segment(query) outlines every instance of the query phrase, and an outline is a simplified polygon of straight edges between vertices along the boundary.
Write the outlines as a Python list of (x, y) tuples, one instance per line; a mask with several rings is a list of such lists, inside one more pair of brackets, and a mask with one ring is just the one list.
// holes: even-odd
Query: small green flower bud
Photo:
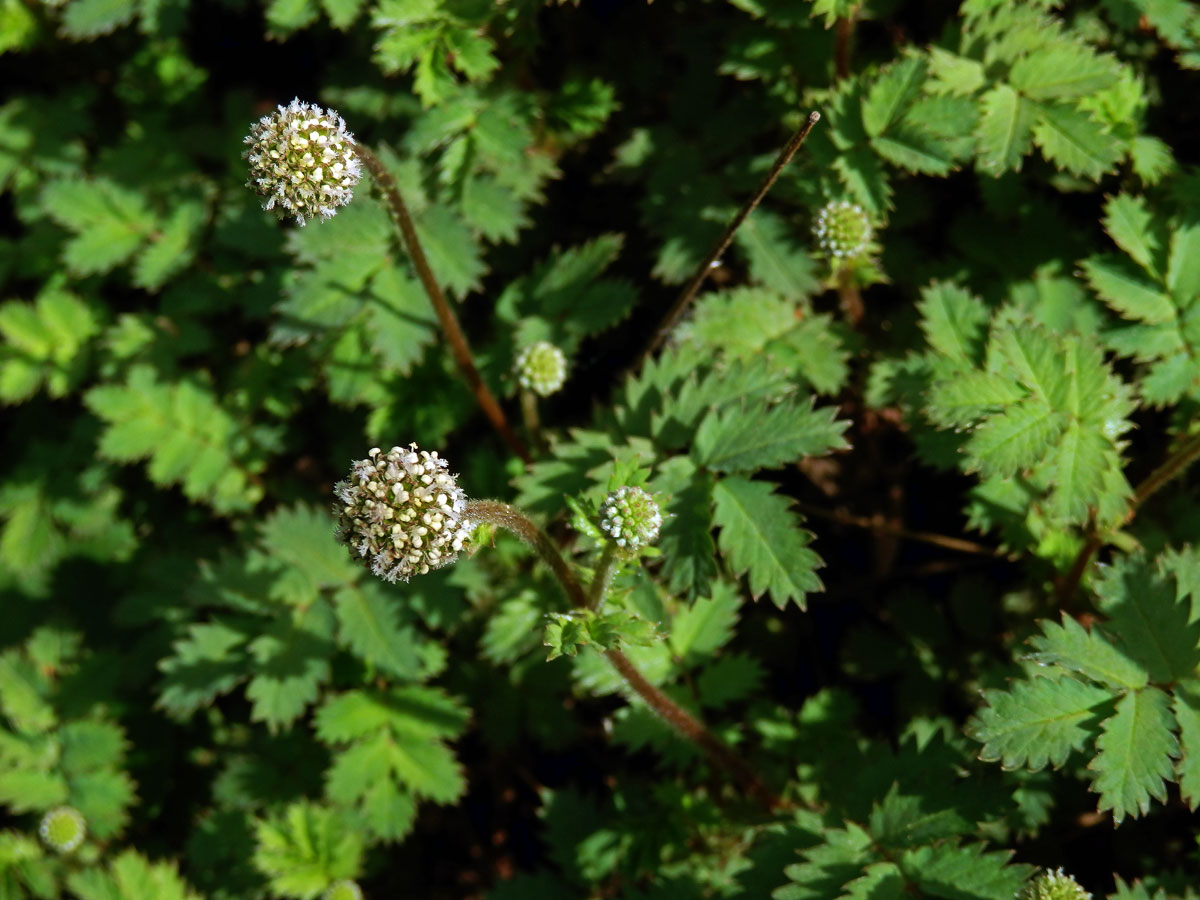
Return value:
[(263, 208), (283, 218), (294, 216), (301, 227), (314, 218), (328, 219), (352, 199), (354, 187), (361, 178), (362, 166), (354, 150), (355, 142), (339, 114), (313, 104), (301, 103), (297, 98), (254, 124), (244, 142), (251, 147), (243, 154), (250, 164), (250, 176), (247, 184), (263, 197)]
[(322, 900), (362, 900), (363, 896), (362, 890), (354, 880), (340, 880), (331, 884), (322, 895)]
[(1054, 871), (1047, 871), (1037, 876), (1025, 885), (1017, 894), (1017, 900), (1091, 900), (1092, 894), (1086, 891), (1069, 874), (1068, 876), (1061, 867)]
[(632, 555), (657, 539), (662, 523), (662, 518), (658, 505), (651, 495), (639, 487), (624, 486), (609, 494), (602, 504), (600, 527), (620, 549)]
[(844, 201), (830, 201), (818, 211), (812, 230), (821, 249), (836, 259), (849, 259), (857, 257), (866, 252), (873, 236), (873, 229), (869, 218), (862, 206)]
[(76, 809), (66, 806), (61, 806), (46, 812), (39, 825), (39, 833), (43, 841), (51, 848), (61, 853), (73, 852), (83, 841), (86, 834), (86, 820)]
[(565, 383), (567, 372), (567, 362), (564, 354), (559, 348), (549, 342), (539, 341), (524, 348), (516, 358), (515, 369), (521, 386), (531, 390), (541, 396), (548, 396), (558, 391)]
[(473, 525), (465, 518), (466, 496), (448, 470), (448, 463), (434, 452), (419, 451), (415, 443), (406, 448), (394, 447), (385, 454), (378, 448), (371, 449), (366, 459), (353, 462), (349, 478), (335, 484), (337, 535), (374, 574), (390, 582), (409, 579), (413, 574), (423, 574), (454, 561), (467, 544)]

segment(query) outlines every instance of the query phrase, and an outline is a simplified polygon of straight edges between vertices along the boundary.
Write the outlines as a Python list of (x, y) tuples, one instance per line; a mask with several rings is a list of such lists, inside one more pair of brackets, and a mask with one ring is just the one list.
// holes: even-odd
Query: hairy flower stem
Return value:
[(519, 392), (520, 402), (525, 428), (530, 441), (539, 452), (544, 452), (546, 448), (546, 442), (542, 434), (538, 406), (538, 399), (535, 393), (527, 388), (521, 388)]
[(606, 542), (596, 568), (595, 574), (588, 591), (588, 609), (599, 610), (605, 599), (617, 566), (616, 550), (612, 543)]
[(458, 366), (475, 396), (477, 402), (495, 429), (513, 452), (527, 464), (533, 462), (530, 452), (510, 426), (500, 405), (478, 371), (468, 344), (454, 313), (431, 269), (416, 232), (413, 222), (394, 179), (374, 153), (363, 144), (357, 143), (354, 150), (382, 191), (400, 232), (419, 279), (433, 307)]
[[(1200, 432), (1188, 438), (1157, 468), (1146, 477), (1135, 489), (1125, 521), (1130, 521), (1144, 502), (1173, 479), (1181, 474), (1200, 457)], [(1065, 605), (1075, 593), (1093, 556), (1104, 543), (1104, 537), (1092, 526), (1084, 545), (1077, 554), (1071, 568), (1059, 583), (1056, 593), (1056, 598), (1060, 606)]]
[[(612, 649), (603, 653), (626, 681), (659, 716), (678, 733), (695, 744), (717, 768), (722, 769), (770, 812), (783, 806), (783, 801), (769, 790), (745, 761), (728, 748), (695, 717), (647, 680), (622, 651)], [(549, 566), (572, 604), (580, 609), (589, 607), (589, 597), (557, 548), (547, 535), (515, 507), (499, 501), (489, 500), (474, 500), (467, 503), (465, 514), (470, 520), (491, 524), (509, 531), (532, 546)], [(603, 556), (599, 568), (604, 569)]]
[(841, 309), (846, 322), (850, 328), (855, 329), (859, 326), (864, 316), (865, 310), (860, 289), (855, 281), (853, 269), (847, 265), (840, 270), (837, 277), (838, 283), (837, 287)]
[(789, 140), (782, 150), (757, 190), (738, 212), (680, 293), (645, 347), (636, 365), (640, 365), (644, 360), (660, 348), (692, 301), (715, 265), (728, 248), (737, 230), (763, 199), (773, 185), (784, 168), (790, 161), (820, 118), (820, 112), (812, 111), (802, 126)]

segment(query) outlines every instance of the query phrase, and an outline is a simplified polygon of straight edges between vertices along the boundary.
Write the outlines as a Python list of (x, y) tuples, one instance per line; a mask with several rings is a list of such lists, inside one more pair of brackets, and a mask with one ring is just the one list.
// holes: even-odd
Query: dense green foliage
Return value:
[[(1062, 867), (1098, 898), (1197, 898), (1200, 772), (1200, 485), (1187, 467), (1200, 452), (1200, 190), (1195, 93), (1200, 10), (1183, 0), (966, 0), (961, 5), (862, 0), (0, 0), (0, 404), (0, 899), (134, 900), (396, 897), (861, 900), (1003, 900), (1073, 887), (1064, 877), (1028, 889), (1035, 871)], [(449, 459), (467, 496), (511, 501), (543, 525), (585, 583), (606, 573), (604, 496), (623, 485), (646, 489), (664, 513), (656, 543), (618, 554), (605, 606), (575, 609), (531, 548), (485, 525), (457, 564), (392, 585), (375, 578), (334, 539), (331, 488), (369, 448), (414, 442)], [(334, 218), (302, 227), (274, 220), (247, 186), (242, 141), (253, 121), (296, 96), (334, 108), (397, 180), (436, 279), (457, 309), (482, 374), (534, 455), (526, 466), (489, 425), (461, 374), (383, 197), (368, 177)], [(616, 648), (750, 766), (780, 802), (768, 809), (647, 707), (601, 652)], [(823, 117), (760, 207), (753, 211), (662, 348), (643, 355), (675, 297), (811, 109)], [(513, 360), (541, 340), (566, 354), (566, 386), (543, 399), (521, 389)], [(79, 847), (38, 826), (66, 806), (87, 822)]]

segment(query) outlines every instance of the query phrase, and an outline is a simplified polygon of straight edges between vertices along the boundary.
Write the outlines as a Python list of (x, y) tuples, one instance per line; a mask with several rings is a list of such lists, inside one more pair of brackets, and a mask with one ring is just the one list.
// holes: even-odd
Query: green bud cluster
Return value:
[(86, 836), (86, 821), (81, 813), (72, 807), (62, 806), (46, 812), (39, 825), (39, 834), (46, 845), (61, 853), (69, 853), (78, 848)]
[(819, 210), (813, 225), (813, 231), (822, 250), (837, 259), (853, 259), (866, 252), (873, 236), (873, 228), (866, 212), (861, 206), (844, 201), (830, 201)]
[(516, 358), (515, 369), (521, 386), (531, 390), (541, 396), (548, 396), (558, 391), (565, 383), (567, 372), (567, 362), (564, 354), (557, 346), (545, 341), (538, 341), (524, 348)]
[(247, 184), (263, 197), (263, 208), (283, 218), (294, 216), (301, 227), (314, 218), (328, 219), (352, 199), (354, 187), (361, 178), (362, 166), (354, 150), (355, 142), (338, 113), (313, 104), (301, 103), (298, 98), (254, 123), (244, 143), (251, 145), (244, 155), (250, 165), (250, 176)]
[(602, 504), (600, 528), (620, 549), (632, 554), (657, 540), (662, 523), (662, 516), (657, 503), (650, 494), (640, 487), (624, 486), (609, 494)]
[(335, 484), (337, 536), (376, 575), (390, 582), (409, 579), (413, 574), (423, 574), (454, 561), (467, 543), (473, 527), (465, 516), (466, 496), (448, 470), (448, 463), (435, 452), (420, 451), (414, 442), (408, 448), (394, 447), (385, 454), (378, 447), (370, 450), (367, 459), (352, 462), (349, 478)]
[(1017, 900), (1091, 900), (1092, 895), (1081, 887), (1072, 876), (1066, 874), (1061, 867), (1056, 870), (1042, 873), (1027, 883), (1017, 895)]

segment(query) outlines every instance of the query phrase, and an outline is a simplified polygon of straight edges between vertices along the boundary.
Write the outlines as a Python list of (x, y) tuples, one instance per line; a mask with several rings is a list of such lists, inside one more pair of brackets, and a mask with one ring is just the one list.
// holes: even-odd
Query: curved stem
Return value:
[(665, 316), (640, 356), (637, 365), (660, 348), (701, 287), (715, 265), (727, 249), (739, 227), (762, 200), (773, 185), (784, 168), (790, 161), (820, 118), (819, 112), (813, 111), (784, 147), (755, 193), (738, 212), (683, 289)]
[[(733, 779), (771, 811), (783, 806), (782, 800), (770, 791), (747, 764), (715, 736), (693, 715), (648, 681), (630, 660), (620, 650), (603, 651), (608, 660), (646, 704), (680, 735), (691, 741), (706, 754), (711, 762), (728, 773)], [(515, 507), (500, 501), (488, 500), (468, 501), (465, 514), (470, 519), (488, 523), (507, 530), (533, 546), (550, 567), (572, 604), (580, 608), (589, 608), (589, 598), (558, 549), (545, 533)], [(593, 584), (593, 589), (604, 567), (604, 560), (602, 556), (601, 570)]]
[(394, 178), (374, 153), (364, 145), (360, 143), (355, 145), (355, 151), (378, 185), (396, 222), (419, 279), (433, 307), (458, 366), (475, 396), (477, 403), (510, 449), (527, 464), (533, 461), (529, 451), (509, 425), (503, 410), (478, 371), (468, 344), (457, 319), (430, 267), (416, 232), (415, 227)]
[[(1188, 438), (1158, 467), (1145, 478), (1135, 489), (1126, 518), (1126, 523), (1132, 520), (1143, 503), (1183, 471), (1200, 457), (1200, 432)], [(1093, 556), (1103, 544), (1103, 537), (1093, 526), (1090, 530), (1085, 543), (1078, 553), (1070, 569), (1060, 582), (1055, 593), (1059, 605), (1065, 604), (1075, 593)]]

